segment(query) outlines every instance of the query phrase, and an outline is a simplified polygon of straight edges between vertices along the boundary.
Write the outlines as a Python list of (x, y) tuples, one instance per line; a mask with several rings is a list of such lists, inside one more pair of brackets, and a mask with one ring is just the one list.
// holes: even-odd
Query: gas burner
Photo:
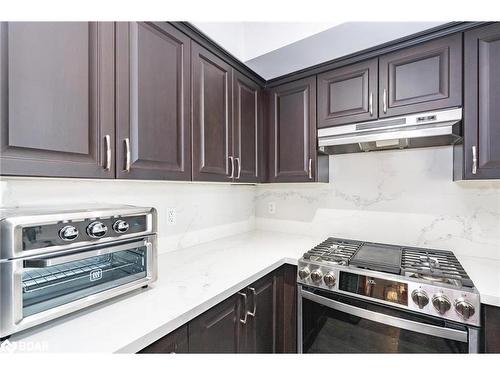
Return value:
[(446, 284), (459, 286), (460, 284), (458, 280), (456, 280), (437, 275), (426, 274), (418, 273), (411, 273), (413, 274), (409, 274), (409, 277), (428, 281)]

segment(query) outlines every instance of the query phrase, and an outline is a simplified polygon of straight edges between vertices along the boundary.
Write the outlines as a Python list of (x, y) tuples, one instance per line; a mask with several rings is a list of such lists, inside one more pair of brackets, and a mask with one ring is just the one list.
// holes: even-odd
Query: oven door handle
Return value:
[(434, 326), (427, 324), (404, 319), (387, 315), (380, 313), (367, 310), (340, 302), (303, 290), (301, 292), (302, 297), (330, 308), (368, 320), (395, 327), (415, 332), (457, 341), (464, 342), (468, 342), (468, 335), (467, 331), (463, 331), (442, 327)]
[(145, 240), (114, 246), (106, 247), (95, 250), (79, 251), (81, 252), (72, 253), (68, 255), (43, 257), (27, 259), (23, 262), (25, 268), (45, 268), (83, 259), (104, 255), (129, 249), (139, 247), (148, 246), (149, 242)]

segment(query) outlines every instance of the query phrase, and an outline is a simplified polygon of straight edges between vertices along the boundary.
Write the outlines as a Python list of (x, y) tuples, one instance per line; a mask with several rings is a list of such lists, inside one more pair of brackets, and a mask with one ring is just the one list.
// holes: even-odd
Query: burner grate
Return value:
[(411, 248), (403, 248), (402, 261), (402, 269), (403, 273), (414, 273), (421, 277), (426, 277), (445, 280), (450, 279), (460, 281), (463, 286), (469, 287), (473, 287), (473, 284), (466, 272), (452, 252), (446, 251)]
[(357, 251), (362, 244), (359, 242), (349, 241), (349, 242), (333, 238), (329, 238), (304, 254), (303, 258), (308, 260), (317, 261), (323, 261), (337, 263), (335, 264), (347, 265), (349, 261)]

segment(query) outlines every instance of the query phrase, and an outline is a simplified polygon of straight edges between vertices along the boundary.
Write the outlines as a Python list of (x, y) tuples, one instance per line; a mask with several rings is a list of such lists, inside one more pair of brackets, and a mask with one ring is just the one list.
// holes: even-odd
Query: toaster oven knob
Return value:
[(113, 225), (113, 230), (117, 233), (123, 233), (127, 232), (129, 228), (129, 225), (126, 221), (122, 220), (117, 220)]
[(335, 285), (336, 281), (335, 275), (330, 272), (328, 272), (323, 278), (324, 281), (327, 286), (332, 287)]
[(306, 267), (304, 267), (300, 269), (298, 273), (301, 280), (302, 279), (306, 279), (310, 274), (310, 272), (308, 268)]
[(426, 292), (422, 290), (414, 290), (411, 295), (413, 302), (421, 309), (426, 306), (429, 302), (429, 298)]
[(462, 299), (455, 301), (455, 309), (459, 315), (463, 317), (466, 320), (473, 316), (475, 312), (475, 309), (473, 305), (467, 301)]
[(67, 225), (62, 228), (59, 232), (59, 237), (65, 241), (70, 241), (74, 240), (78, 237), (79, 233), (78, 229), (71, 225)]
[(90, 237), (95, 238), (102, 238), (107, 232), (107, 226), (101, 222), (97, 221), (90, 223), (87, 228), (87, 232)]
[(436, 294), (432, 299), (432, 303), (434, 307), (441, 315), (446, 313), (451, 307), (451, 304), (449, 300), (445, 295), (441, 294)]
[(311, 273), (311, 280), (315, 283), (320, 283), (322, 279), (323, 275), (321, 271), (318, 269)]

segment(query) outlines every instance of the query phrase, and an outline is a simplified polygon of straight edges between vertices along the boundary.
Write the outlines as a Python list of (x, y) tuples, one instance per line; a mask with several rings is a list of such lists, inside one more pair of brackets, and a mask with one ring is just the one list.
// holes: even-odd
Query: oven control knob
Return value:
[(87, 229), (87, 233), (90, 237), (95, 238), (102, 238), (107, 232), (107, 226), (101, 222), (97, 221), (90, 223)]
[(451, 304), (450, 301), (445, 295), (441, 294), (435, 294), (432, 299), (432, 303), (434, 307), (439, 313), (440, 314), (444, 314), (451, 308)]
[(310, 272), (308, 268), (306, 267), (304, 267), (300, 269), (298, 273), (301, 280), (302, 279), (306, 279), (310, 274)]
[(466, 320), (473, 316), (475, 312), (475, 309), (473, 305), (467, 301), (463, 299), (462, 299), (455, 301), (455, 309), (459, 315), (460, 315)]
[(71, 225), (67, 225), (62, 228), (59, 232), (59, 237), (65, 241), (71, 241), (75, 240), (78, 236), (79, 232), (77, 228)]
[(321, 271), (318, 269), (311, 273), (311, 280), (315, 283), (320, 283), (322, 279), (323, 275)]
[(336, 281), (336, 279), (333, 273), (329, 272), (323, 277), (324, 282), (327, 286), (332, 287), (335, 285)]
[(429, 302), (429, 298), (425, 291), (421, 290), (414, 290), (411, 295), (413, 302), (421, 309), (426, 306)]
[(113, 225), (113, 229), (116, 233), (120, 233), (121, 234), (127, 232), (129, 228), (129, 224), (126, 221), (122, 220), (117, 220)]

